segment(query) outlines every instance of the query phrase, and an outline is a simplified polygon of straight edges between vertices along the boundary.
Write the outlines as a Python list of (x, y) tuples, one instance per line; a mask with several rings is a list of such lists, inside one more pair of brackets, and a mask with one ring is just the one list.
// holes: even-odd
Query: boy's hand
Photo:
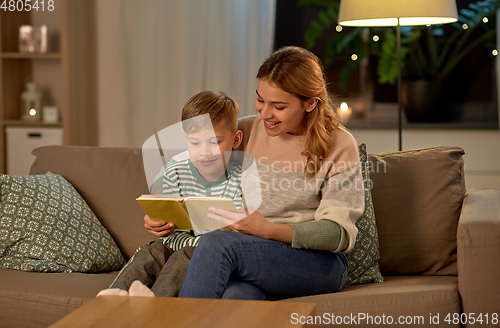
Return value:
[(172, 224), (167, 222), (161, 221), (151, 220), (148, 215), (144, 215), (145, 228), (152, 234), (156, 237), (164, 237), (168, 236), (175, 230), (175, 226)]

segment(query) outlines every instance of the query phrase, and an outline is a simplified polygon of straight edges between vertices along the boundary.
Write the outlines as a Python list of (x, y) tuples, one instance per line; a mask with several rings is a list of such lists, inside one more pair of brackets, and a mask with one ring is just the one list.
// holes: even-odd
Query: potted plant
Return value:
[[(496, 48), (496, 12), (500, 7), (500, 0), (485, 0), (470, 3), (467, 8), (460, 10), (458, 23), (444, 25), (401, 27), (401, 46), (403, 86), (403, 102), (407, 116), (410, 121), (419, 121), (429, 117), (440, 119), (437, 115), (430, 116), (412, 107), (422, 100), (426, 101), (421, 106), (428, 110), (433, 110), (432, 105), (441, 106), (442, 82), (470, 52), (485, 43), (490, 50)], [(397, 80), (397, 60), (396, 35), (393, 28), (343, 28), (338, 26), (337, 22), (340, 0), (299, 0), (298, 6), (311, 5), (325, 7), (319, 13), (317, 19), (313, 20), (304, 37), (308, 48), (313, 50), (319, 41), (323, 41), (325, 33), (335, 27), (337, 33), (331, 33), (327, 41), (327, 50), (322, 59), (327, 66), (334, 62), (343, 65), (340, 76), (339, 84), (342, 88), (346, 87), (348, 78), (365, 57), (370, 57), (370, 64), (375, 64), (378, 84), (395, 84)], [(431, 99), (434, 94), (436, 99)]]

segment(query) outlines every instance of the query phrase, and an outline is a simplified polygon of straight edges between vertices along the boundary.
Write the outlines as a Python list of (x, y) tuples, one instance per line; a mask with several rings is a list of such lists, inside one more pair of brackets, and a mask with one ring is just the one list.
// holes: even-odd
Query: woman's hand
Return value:
[(162, 221), (151, 220), (149, 216), (147, 215), (144, 216), (145, 228), (156, 237), (165, 237), (171, 234), (175, 229), (174, 225), (170, 223)]
[(256, 211), (251, 212), (248, 216), (245, 212), (241, 211), (237, 213), (222, 209), (216, 208), (209, 208), (210, 213), (208, 217), (213, 220), (220, 223), (225, 224), (231, 229), (236, 232), (243, 233), (260, 237), (284, 242), (291, 243), (293, 238), (293, 230), (290, 225), (284, 224), (276, 224), (269, 221)]

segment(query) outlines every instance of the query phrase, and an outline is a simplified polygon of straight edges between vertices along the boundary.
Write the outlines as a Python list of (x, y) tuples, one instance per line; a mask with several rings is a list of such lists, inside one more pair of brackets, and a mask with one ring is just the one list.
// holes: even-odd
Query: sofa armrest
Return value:
[(458, 280), (458, 286), (462, 304), (463, 313), (489, 314), (490, 319), (493, 312), (500, 314), (500, 263), (499, 259), (500, 253), (500, 189), (481, 189), (468, 192), (464, 200), (458, 225), (457, 234)]

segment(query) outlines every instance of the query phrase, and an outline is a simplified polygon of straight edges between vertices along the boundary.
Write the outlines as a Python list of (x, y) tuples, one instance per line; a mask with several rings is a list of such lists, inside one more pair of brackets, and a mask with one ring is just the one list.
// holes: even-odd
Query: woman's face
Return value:
[(297, 97), (285, 91), (266, 79), (259, 79), (256, 92), (257, 96), (255, 104), (255, 110), (259, 113), (264, 125), (267, 134), (271, 136), (276, 136), (286, 134), (300, 135), (305, 133), (305, 118), (306, 112), (312, 111), (316, 104), (316, 100), (312, 99), (306, 101), (302, 101)]

